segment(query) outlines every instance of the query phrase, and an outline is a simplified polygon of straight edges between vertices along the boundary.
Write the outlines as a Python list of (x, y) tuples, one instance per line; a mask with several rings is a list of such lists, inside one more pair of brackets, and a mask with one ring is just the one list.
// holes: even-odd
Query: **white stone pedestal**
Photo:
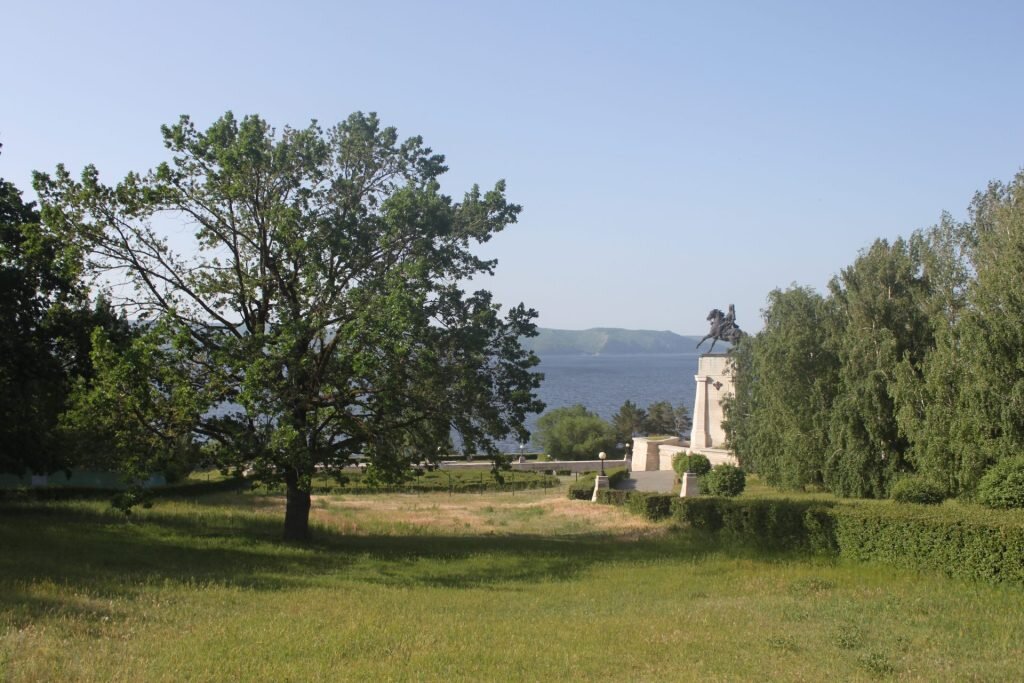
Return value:
[[(666, 468), (661, 466), (660, 449), (665, 446), (680, 446), (681, 442), (678, 437), (665, 437), (657, 439), (650, 439), (646, 437), (633, 437), (632, 458), (630, 470), (635, 472), (650, 471), (656, 471)], [(671, 462), (667, 468), (671, 469)]]
[(592, 502), (596, 502), (598, 497), (598, 491), (604, 489), (610, 489), (608, 476), (600, 475), (595, 478), (595, 486), (592, 498)]
[(683, 474), (680, 495), (680, 497), (692, 497), (700, 495), (700, 488), (698, 474), (687, 472)]
[(696, 389), (690, 446), (694, 452), (700, 452), (704, 449), (715, 448), (721, 449), (725, 442), (725, 434), (722, 425), (723, 418), (722, 401), (724, 397), (734, 393), (734, 389), (728, 354), (704, 354), (698, 358), (698, 373), (695, 377)]

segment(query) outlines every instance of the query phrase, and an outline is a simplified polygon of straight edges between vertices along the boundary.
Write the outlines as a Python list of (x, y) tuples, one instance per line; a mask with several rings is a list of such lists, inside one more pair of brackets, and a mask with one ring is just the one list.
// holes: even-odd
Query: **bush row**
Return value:
[[(583, 474), (576, 482), (574, 482), (570, 485), (567, 494), (569, 499), (578, 500), (592, 500), (597, 472)], [(609, 486), (613, 488), (622, 481), (629, 478), (628, 472), (625, 468), (607, 469), (606, 474), (609, 478)]]
[[(557, 477), (534, 472), (503, 472), (504, 482), (496, 481), (490, 471), (435, 470), (423, 472), (403, 483), (395, 485), (381, 484), (361, 472), (345, 472), (336, 479), (328, 476), (318, 476), (313, 479), (311, 493), (320, 495), (329, 494), (424, 493), (450, 491), (454, 493), (481, 493), (485, 491), (504, 491), (546, 488), (556, 488), (561, 485)], [(283, 491), (283, 487), (279, 485), (265, 489), (275, 493)]]
[(622, 506), (651, 520), (671, 519), (677, 524), (717, 536), (722, 539), (764, 549), (825, 554), (862, 561), (874, 561), (909, 569), (938, 571), (952, 577), (999, 582), (1024, 583), (1024, 515), (1012, 512), (994, 516), (992, 512), (948, 504), (944, 506), (896, 505), (884, 502), (842, 504), (784, 499), (733, 499), (709, 497), (679, 498), (671, 495), (630, 492), (602, 492), (598, 501)]
[[(107, 499), (126, 491), (122, 489), (68, 486), (52, 486), (48, 487), (26, 488), (0, 490), (0, 500), (42, 500), (53, 501), (87, 499)], [(190, 481), (147, 489), (143, 493), (143, 498), (187, 497), (246, 489), (250, 483), (243, 478), (237, 477), (208, 482), (202, 481)]]
[(873, 560), (904, 568), (936, 570), (955, 577), (991, 581), (1024, 582), (1024, 522), (1019, 514), (1000, 515), (987, 510), (984, 515), (966, 513), (956, 505), (930, 509), (917, 506), (896, 506), (876, 504), (837, 507), (833, 514), (835, 543), (841, 556), (859, 560)]

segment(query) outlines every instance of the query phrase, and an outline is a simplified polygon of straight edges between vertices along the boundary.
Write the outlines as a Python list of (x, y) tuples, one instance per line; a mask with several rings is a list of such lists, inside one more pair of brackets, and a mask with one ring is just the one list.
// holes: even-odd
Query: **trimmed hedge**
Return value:
[[(579, 480), (571, 484), (568, 489), (568, 498), (574, 500), (591, 500), (593, 496), (595, 481), (598, 474), (597, 472), (583, 474)], [(623, 468), (607, 469), (606, 474), (609, 478), (609, 486), (614, 489), (615, 486), (622, 481), (629, 478), (627, 470)]]
[(930, 507), (897, 505), (884, 501), (835, 504), (819, 501), (761, 498), (734, 499), (707, 497), (686, 498), (631, 492), (614, 492), (621, 495), (601, 495), (601, 502), (620, 505), (649, 519), (661, 519), (666, 501), (671, 519), (681, 527), (694, 529), (725, 540), (764, 549), (831, 555), (861, 561), (878, 562), (907, 569), (937, 571), (952, 577), (991, 582), (1024, 583), (1024, 514), (1016, 511), (997, 513), (974, 507), (951, 504)]
[(652, 521), (657, 521), (668, 518), (671, 513), (671, 506), (676, 497), (666, 494), (637, 492), (627, 499), (626, 506), (628, 510), (645, 518)]
[(835, 514), (835, 538), (840, 556), (863, 561), (878, 561), (903, 568), (934, 570), (953, 577), (999, 582), (1024, 582), (1024, 522), (1019, 515), (1004, 515), (982, 514), (953, 506), (934, 508), (863, 504), (837, 508)]
[(600, 490), (596, 502), (626, 507), (629, 511), (652, 521), (657, 521), (669, 517), (671, 513), (671, 504), (674, 496), (650, 492), (615, 490)]
[[(828, 509), (820, 502), (783, 499), (730, 499), (707, 497), (675, 498), (672, 503), (672, 517), (679, 524), (714, 533), (719, 533), (730, 539), (762, 548), (811, 551), (827, 550), (835, 546), (826, 537), (831, 531), (832, 525), (821, 519)], [(810, 514), (815, 521), (809, 526), (807, 519)]]

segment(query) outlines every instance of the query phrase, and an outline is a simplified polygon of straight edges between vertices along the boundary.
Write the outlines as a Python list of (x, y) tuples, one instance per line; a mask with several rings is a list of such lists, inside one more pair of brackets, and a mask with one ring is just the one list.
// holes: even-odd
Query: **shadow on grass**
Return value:
[[(391, 586), (418, 586), (457, 589), (493, 586), (515, 591), (541, 581), (571, 581), (591, 568), (622, 565), (624, 570), (661, 561), (697, 561), (711, 554), (742, 555), (762, 562), (803, 561), (795, 556), (759, 553), (719, 545), (710, 538), (692, 534), (673, 534), (657, 539), (625, 540), (605, 534), (553, 536), (514, 535), (438, 536), (344, 535), (333, 529), (317, 525), (314, 542), (302, 546), (280, 543), (281, 520), (274, 516), (227, 510), (149, 511), (135, 521), (96, 506), (38, 503), (0, 506), (0, 610), (29, 616), (55, 612), (61, 596), (68, 596), (66, 607), (74, 610), (73, 597), (132, 597), (154, 586), (225, 586), (267, 591), (286, 590), (341, 581)], [(57, 584), (44, 598), (37, 589), (40, 582)]]

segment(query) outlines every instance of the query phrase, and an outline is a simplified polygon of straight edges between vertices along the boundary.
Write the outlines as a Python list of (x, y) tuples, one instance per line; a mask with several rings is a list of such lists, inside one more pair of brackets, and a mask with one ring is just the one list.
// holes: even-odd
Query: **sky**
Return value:
[(425, 2), (37, 2), (6, 3), (0, 33), (4, 86), (0, 101), (0, 174), (31, 196), (31, 173), (65, 163), (74, 174), (91, 162), (109, 183), (167, 159), (158, 128), (188, 113), (203, 128), (229, 109), (239, 116), (256, 112), (278, 128), (340, 122), (354, 111), (375, 112), (403, 136), (419, 135), (449, 162), (442, 189), (458, 199), (475, 182), (486, 188), (505, 178), (509, 200), (524, 206), (519, 221), (480, 249), (499, 261), (495, 277), (476, 281), (507, 306), (523, 302), (539, 311), (539, 325), (570, 330), (601, 326), (704, 334), (708, 310), (735, 304), (740, 327), (756, 332), (768, 291), (796, 283), (820, 289), (876, 238), (894, 239), (938, 222), (943, 210), (963, 219), (972, 195), (992, 180), (1008, 180), (1024, 166), (1024, 2), (879, 2)]

